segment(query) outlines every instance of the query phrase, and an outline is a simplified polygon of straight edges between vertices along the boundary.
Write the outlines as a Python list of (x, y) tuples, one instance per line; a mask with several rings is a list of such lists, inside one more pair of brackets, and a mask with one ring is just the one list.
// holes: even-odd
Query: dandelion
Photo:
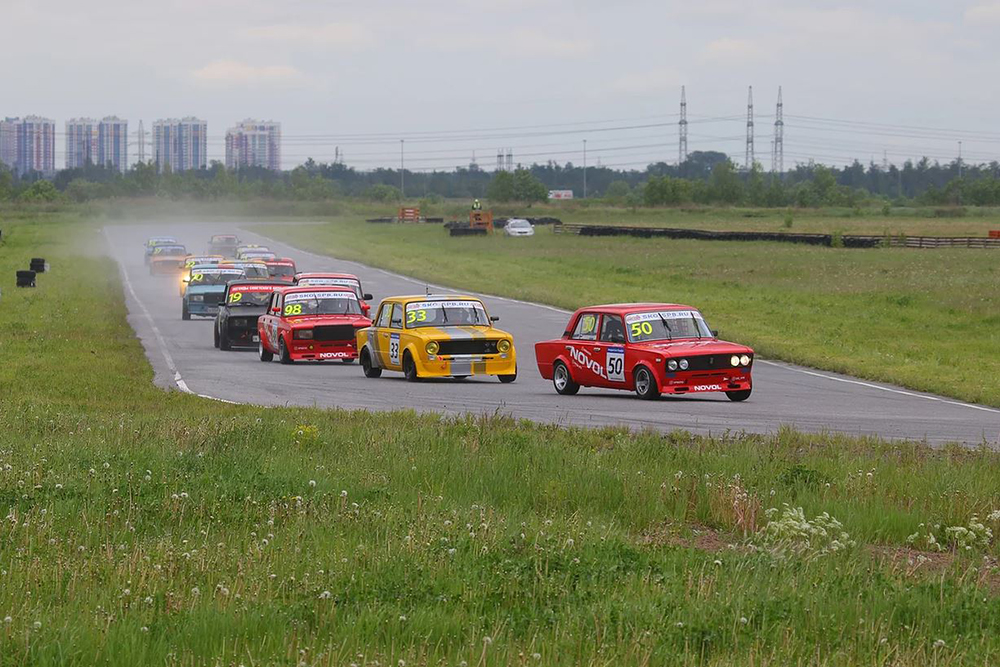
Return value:
[(398, 661), (398, 666), (401, 667), (405, 667), (406, 662), (402, 659), (401, 659), (399, 660)]
[(449, 520), (445, 520), (443, 524), (446, 527), (448, 527), (452, 525), (452, 522)]
[(198, 596), (200, 593), (200, 591), (198, 587), (193, 587), (191, 590), (191, 594), (194, 596)]
[(741, 617), (739, 620), (742, 625), (746, 625), (748, 623), (748, 619), (745, 617)]
[(401, 622), (405, 622), (407, 619), (408, 618), (404, 615), (400, 615), (398, 620)]
[(315, 487), (317, 483), (316, 480), (309, 480), (309, 486), (311, 487)]
[(153, 599), (151, 596), (147, 596), (144, 600), (145, 603), (147, 604), (151, 604), (153, 603)]
[(347, 490), (342, 490), (340, 494), (342, 498), (346, 498), (348, 494)]
[(713, 561), (713, 564), (716, 566), (720, 566), (723, 564), (721, 560), (719, 559), (717, 559)]
[(125, 588), (123, 591), (123, 595), (125, 596), (129, 596), (131, 592), (129, 588)]
[(4, 617), (4, 622), (5, 624), (9, 624), (12, 623), (12, 617), (8, 615)]
[(63, 487), (64, 486), (60, 483), (58, 483), (54, 485), (56, 490), (61, 490)]
[(104, 469), (108, 469), (110, 468), (110, 464), (107, 462), (106, 461), (103, 465)]
[(933, 644), (933, 648), (938, 649), (936, 648), (941, 648), (945, 647), (946, 643), (943, 639), (937, 639)]
[(142, 626), (140, 630), (141, 630), (141, 632), (145, 633), (149, 631), (149, 628), (146, 626)]
[(181, 498), (184, 499), (188, 498), (188, 493), (186, 492), (181, 492), (180, 495)]
[(329, 590), (325, 590), (319, 595), (319, 599), (325, 600), (330, 598), (332, 595), (330, 591)]
[(536, 652), (532, 654), (532, 658), (537, 661), (541, 659), (541, 654), (537, 652)]
[(41, 629), (42, 625), (43, 624), (39, 621), (35, 621), (33, 624), (34, 629), (37, 630)]
[(682, 628), (684, 627), (684, 623), (679, 621), (674, 625), (678, 628)]
[(484, 644), (488, 646), (492, 644), (493, 641), (491, 637), (487, 636), (484, 636), (483, 639)]
[(454, 548), (450, 548), (448, 551), (448, 555), (450, 556), (454, 556), (456, 553), (456, 549)]

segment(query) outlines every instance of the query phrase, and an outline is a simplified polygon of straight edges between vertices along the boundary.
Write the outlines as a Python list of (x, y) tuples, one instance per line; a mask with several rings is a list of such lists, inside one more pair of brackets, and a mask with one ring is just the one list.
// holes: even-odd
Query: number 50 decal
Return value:
[(624, 347), (609, 347), (607, 350), (606, 361), (607, 377), (609, 381), (620, 382), (625, 382), (624, 369)]
[(642, 335), (651, 335), (653, 331), (652, 326), (648, 321), (631, 323), (631, 333), (633, 337), (638, 337)]

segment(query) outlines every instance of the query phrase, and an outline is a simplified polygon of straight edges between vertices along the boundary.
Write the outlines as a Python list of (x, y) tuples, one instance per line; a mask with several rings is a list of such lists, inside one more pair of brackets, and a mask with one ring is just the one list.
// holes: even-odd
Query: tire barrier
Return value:
[(18, 270), (16, 273), (16, 287), (29, 287), (34, 288), (36, 285), (36, 272), (29, 270)]
[(44, 258), (32, 258), (30, 261), (30, 270), (37, 273), (42, 273), (47, 270), (48, 266)]
[(922, 237), (821, 234), (803, 234), (768, 232), (733, 232), (690, 229), (587, 225), (577, 224), (557, 224), (554, 228), (555, 233), (566, 233), (584, 236), (627, 236), (639, 238), (661, 238), (726, 241), (761, 241), (795, 243), (820, 246), (841, 246), (847, 248), (902, 247), (913, 248), (987, 248), (1000, 249), (1000, 238), (986, 237)]
[(487, 235), (487, 229), (483, 228), (472, 228), (467, 226), (465, 227), (453, 227), (449, 228), (449, 236), (462, 236), (483, 235)]

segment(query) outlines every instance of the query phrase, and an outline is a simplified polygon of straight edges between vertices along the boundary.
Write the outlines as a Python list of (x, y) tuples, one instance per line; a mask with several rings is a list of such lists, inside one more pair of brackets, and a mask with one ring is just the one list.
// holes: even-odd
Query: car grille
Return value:
[(228, 326), (231, 331), (233, 330), (250, 329), (256, 330), (258, 317), (228, 317)]
[(203, 296), (203, 304), (213, 306), (218, 306), (222, 301), (224, 295), (221, 293), (205, 293)]
[[(685, 357), (689, 363), (688, 371), (728, 370), (734, 368), (730, 362), (732, 354), (719, 354), (715, 355), (705, 355), (701, 356)], [(673, 357), (678, 360), (681, 357)]]
[(474, 355), (495, 354), (498, 352), (497, 347), (497, 340), (475, 339), (469, 340), (449, 340), (440, 342), (439, 355)]
[(351, 325), (330, 325), (328, 326), (318, 326), (313, 328), (313, 339), (319, 341), (340, 341), (349, 340), (353, 341), (355, 338), (355, 328)]

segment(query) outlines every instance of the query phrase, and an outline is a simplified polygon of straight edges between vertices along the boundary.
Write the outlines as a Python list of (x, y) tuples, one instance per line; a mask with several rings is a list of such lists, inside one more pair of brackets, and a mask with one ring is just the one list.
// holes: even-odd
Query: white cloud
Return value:
[(509, 34), (502, 39), (502, 46), (510, 52), (523, 56), (542, 57), (556, 57), (561, 58), (582, 56), (591, 52), (594, 46), (593, 42), (584, 38), (554, 38), (551, 33), (533, 29), (519, 29)]
[(702, 54), (707, 60), (725, 60), (745, 62), (749, 60), (757, 60), (768, 57), (766, 49), (756, 42), (746, 39), (720, 38), (711, 41), (703, 47)]
[(344, 48), (353, 49), (365, 47), (373, 43), (374, 39), (370, 32), (362, 25), (357, 23), (342, 23), (332, 22), (313, 25), (307, 24), (279, 24), (250, 27), (243, 30), (242, 34), (247, 39), (334, 49)]
[(303, 73), (294, 67), (278, 65), (255, 66), (233, 60), (216, 60), (192, 72), (191, 76), (199, 83), (215, 85), (241, 86), (265, 84), (298, 85), (306, 82), (307, 78)]
[(661, 91), (679, 87), (683, 82), (683, 77), (675, 70), (666, 68), (631, 72), (623, 75), (613, 82), (612, 89), (617, 92), (631, 94), (638, 94)]
[(993, 24), (1000, 23), (1000, 2), (991, 2), (987, 3), (983, 3), (970, 7), (964, 12), (964, 21), (971, 24)]

